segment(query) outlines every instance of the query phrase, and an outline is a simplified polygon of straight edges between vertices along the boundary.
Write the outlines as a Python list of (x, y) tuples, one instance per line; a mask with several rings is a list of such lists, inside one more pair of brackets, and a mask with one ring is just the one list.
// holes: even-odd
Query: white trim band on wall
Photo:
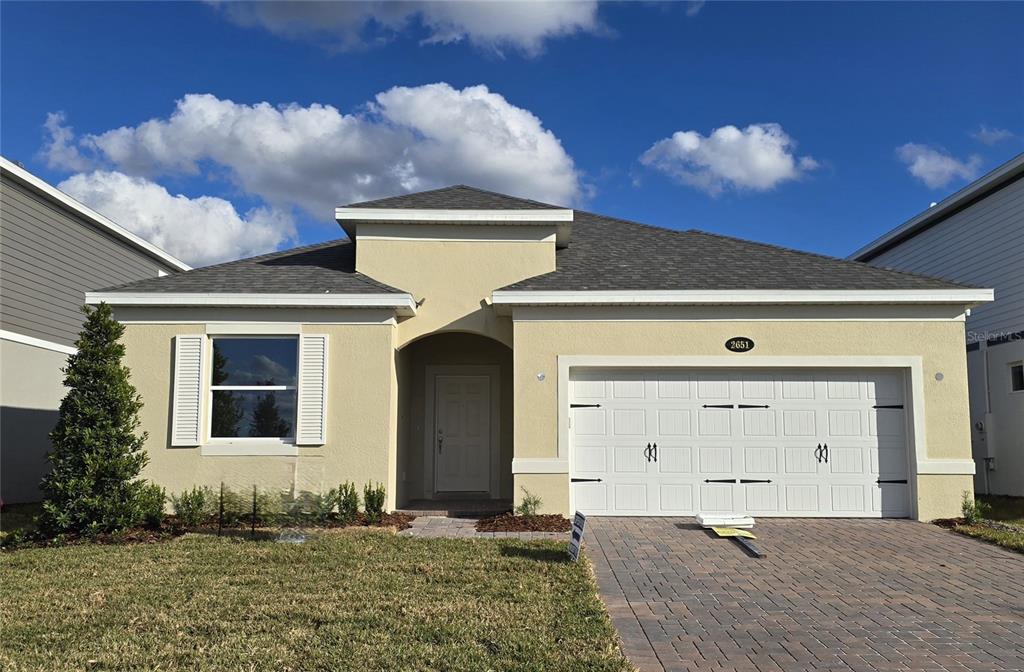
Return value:
[(0, 330), (0, 337), (2, 339), (69, 355), (77, 353), (76, 348), (46, 340), (6, 330)]

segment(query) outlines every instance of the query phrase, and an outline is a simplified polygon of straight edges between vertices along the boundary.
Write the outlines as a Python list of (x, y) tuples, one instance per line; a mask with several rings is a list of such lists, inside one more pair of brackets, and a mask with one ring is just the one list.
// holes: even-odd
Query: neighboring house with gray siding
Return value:
[(6, 502), (35, 501), (39, 496), (38, 484), (47, 469), (48, 435), (56, 420), (58, 407), (64, 394), (61, 369), (76, 340), (83, 318), (81, 311), (86, 291), (121, 283), (190, 270), (187, 265), (78, 202), (12, 162), (0, 156), (0, 376), (0, 497)]
[(972, 428), (972, 447), (977, 466), (976, 489), (980, 493), (1024, 495), (1024, 154), (1020, 155), (851, 255), (851, 259), (882, 267), (941, 277), (970, 285), (995, 288), (995, 301), (974, 308), (967, 321), (967, 350)]

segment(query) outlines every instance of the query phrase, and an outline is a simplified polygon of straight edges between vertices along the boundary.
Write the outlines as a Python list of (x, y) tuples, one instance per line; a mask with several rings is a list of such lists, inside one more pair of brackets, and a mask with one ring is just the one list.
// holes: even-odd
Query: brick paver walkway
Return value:
[(734, 541), (710, 537), (689, 519), (595, 518), (588, 520), (585, 547), (594, 564), (600, 591), (623, 641), (624, 653), (642, 670), (1019, 670), (1024, 669), (1024, 556), (922, 523), (897, 520), (759, 520), (754, 531), (766, 559), (750, 559)]
[(451, 518), (439, 516), (421, 516), (414, 519), (409, 528), (398, 533), (404, 536), (431, 537), (478, 538), (511, 538), (528, 540), (543, 539), (564, 541), (568, 543), (569, 533), (523, 532), (477, 532), (475, 528), (477, 520), (473, 518)]

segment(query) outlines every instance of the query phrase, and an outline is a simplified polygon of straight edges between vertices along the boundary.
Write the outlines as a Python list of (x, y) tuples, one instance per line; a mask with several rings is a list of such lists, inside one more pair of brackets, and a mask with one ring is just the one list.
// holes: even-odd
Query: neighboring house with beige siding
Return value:
[(108, 302), (126, 328), (127, 363), (145, 403), (142, 415), (150, 461), (144, 475), (176, 493), (197, 485), (320, 491), (345, 481), (385, 483), (388, 509), (469, 501), (511, 503), (528, 491), (540, 496), (546, 512), (604, 515), (692, 515), (699, 512), (739, 512), (762, 516), (944, 517), (958, 514), (961, 492), (972, 489), (964, 331), (965, 312), (991, 299), (991, 290), (695, 231), (669, 230), (467, 187), (458, 186), (339, 207), (334, 214), (347, 238), (91, 292), (88, 303)]
[(974, 308), (967, 320), (967, 351), (969, 378), (973, 452), (978, 468), (974, 486), (979, 492), (1024, 496), (1024, 154), (1020, 155), (854, 253), (850, 258), (881, 267), (926, 274), (968, 284), (995, 288), (995, 301)]
[(6, 503), (38, 500), (38, 483), (47, 470), (48, 434), (57, 420), (57, 410), (64, 395), (61, 368), (74, 347), (83, 319), (81, 311), (86, 291), (103, 286), (186, 271), (190, 267), (102, 216), (7, 159), (0, 158), (0, 406), (0, 496)]

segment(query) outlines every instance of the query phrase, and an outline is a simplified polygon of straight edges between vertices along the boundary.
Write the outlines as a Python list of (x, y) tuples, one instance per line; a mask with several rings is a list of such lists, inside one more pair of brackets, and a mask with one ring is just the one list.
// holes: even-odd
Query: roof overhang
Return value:
[(100, 229), (105, 231), (149, 256), (179, 271), (189, 271), (191, 267), (168, 253), (120, 226), (108, 218), (95, 211), (14, 163), (0, 156), (0, 168), (19, 182), (41, 195), (72, 211)]
[(416, 312), (416, 304), (412, 296), (406, 293), (341, 294), (323, 293), (314, 294), (282, 293), (269, 294), (247, 293), (186, 293), (132, 292), (87, 292), (85, 304), (94, 305), (104, 303), (115, 306), (210, 307), (308, 307), (331, 308), (385, 308), (394, 310), (399, 316), (413, 316)]
[(1024, 177), (1024, 152), (928, 209), (849, 255), (848, 259), (858, 261), (867, 262), (881, 254), (975, 203), (983, 198), (1015, 181)]
[(338, 207), (335, 211), (335, 218), (351, 240), (355, 240), (358, 223), (422, 223), (491, 226), (556, 226), (556, 245), (561, 248), (568, 247), (574, 215), (573, 209), (552, 208), (547, 209), (426, 209)]
[(957, 304), (966, 308), (994, 300), (994, 289), (941, 289), (937, 290), (655, 290), (545, 291), (496, 290), (492, 294), (492, 304), (508, 309), (518, 306), (630, 306), (739, 305), (818, 305), (841, 304)]

